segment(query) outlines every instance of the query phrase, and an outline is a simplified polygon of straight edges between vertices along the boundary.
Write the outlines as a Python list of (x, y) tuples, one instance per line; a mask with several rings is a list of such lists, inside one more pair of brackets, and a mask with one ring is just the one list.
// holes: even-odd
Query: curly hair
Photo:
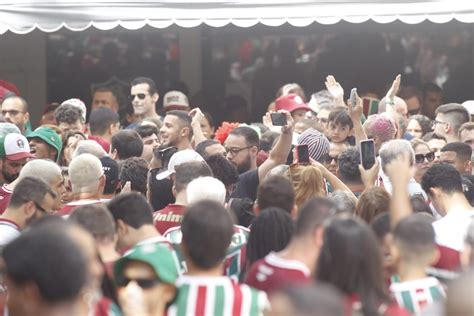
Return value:
[(343, 182), (358, 183), (362, 182), (360, 172), (358, 167), (361, 162), (360, 159), (360, 154), (359, 150), (355, 147), (350, 147), (341, 153), (338, 158), (338, 176)]
[(62, 122), (69, 124), (73, 124), (79, 120), (82, 122), (82, 116), (81, 111), (77, 108), (71, 105), (66, 104), (58, 107), (55, 112), (55, 118), (58, 124)]
[(148, 165), (147, 161), (142, 158), (132, 157), (125, 160), (121, 168), (119, 178), (122, 184), (124, 184), (128, 181), (132, 182), (131, 183), (131, 189), (140, 193), (146, 196), (147, 189), (147, 185)]

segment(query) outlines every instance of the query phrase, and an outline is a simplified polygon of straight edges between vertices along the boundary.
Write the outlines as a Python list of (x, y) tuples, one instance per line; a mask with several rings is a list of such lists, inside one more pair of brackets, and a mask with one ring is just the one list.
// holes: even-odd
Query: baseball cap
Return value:
[(325, 135), (313, 128), (309, 128), (302, 133), (297, 139), (298, 145), (308, 145), (308, 151), (311, 158), (317, 161), (324, 155), (329, 153), (330, 148), (330, 144), (328, 140)]
[(278, 98), (275, 102), (275, 107), (277, 111), (281, 110), (285, 110), (291, 113), (292, 111), (303, 109), (308, 111), (311, 110), (309, 107), (303, 100), (299, 95), (293, 93), (291, 94), (285, 95)]
[(179, 91), (173, 91), (175, 90), (167, 92), (164, 96), (163, 101), (163, 108), (167, 111), (175, 109), (182, 110), (188, 110), (189, 108), (189, 104), (187, 96), (183, 93)]
[(83, 101), (79, 99), (75, 98), (71, 98), (61, 103), (61, 106), (66, 105), (66, 104), (69, 105), (73, 106), (79, 109), (84, 122), (86, 121), (87, 109)]
[(48, 127), (40, 127), (38, 128), (32, 132), (27, 135), (27, 139), (29, 140), (33, 138), (39, 138), (50, 146), (54, 148), (57, 152), (56, 160), (58, 160), (61, 152), (62, 146), (62, 141), (60, 136), (52, 129)]
[(141, 245), (137, 245), (123, 255), (114, 265), (114, 275), (117, 284), (122, 284), (124, 277), (123, 271), (127, 262), (132, 261), (137, 261), (145, 263), (151, 266), (159, 279), (165, 283), (174, 284), (179, 275), (177, 265), (179, 261), (176, 255), (168, 246), (158, 243), (148, 243)]
[(119, 180), (119, 172), (118, 163), (109, 156), (105, 156), (101, 158), (98, 159), (101, 161), (103, 171), (105, 175), (106, 179), (105, 187), (104, 190), (104, 194), (107, 194), (115, 189), (116, 185)]
[(470, 115), (474, 115), (474, 100), (468, 100), (462, 103), (462, 104), (466, 109), (469, 113)]
[(30, 149), (27, 138), (20, 134), (12, 133), (5, 136), (0, 136), (0, 157), (4, 157), (9, 160), (16, 161), (25, 158), (34, 158), (34, 156), (30, 153)]
[(156, 179), (158, 180), (162, 180), (168, 177), (172, 174), (175, 173), (175, 166), (188, 162), (197, 161), (205, 162), (201, 155), (196, 152), (196, 151), (189, 149), (184, 149), (186, 150), (179, 151), (172, 155), (169, 162), (167, 170), (157, 174)]

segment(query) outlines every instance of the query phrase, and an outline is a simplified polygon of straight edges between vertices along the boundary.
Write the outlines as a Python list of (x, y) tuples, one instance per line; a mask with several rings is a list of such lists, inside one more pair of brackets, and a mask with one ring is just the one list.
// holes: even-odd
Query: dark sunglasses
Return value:
[(422, 163), (426, 160), (425, 159), (429, 162), (430, 162), (434, 161), (435, 157), (435, 154), (432, 152), (430, 152), (425, 155), (421, 154), (416, 154), (415, 157), (415, 162), (418, 163)]
[(159, 284), (162, 283), (161, 280), (157, 279), (131, 279), (124, 277), (118, 285), (122, 287), (124, 287), (128, 285), (131, 281), (135, 281), (138, 285), (139, 286), (144, 289), (148, 289), (154, 287), (154, 286)]
[(333, 156), (335, 157), (328, 155), (330, 154), (326, 154), (322, 156), (321, 159), (322, 162), (325, 163), (329, 164), (330, 163), (334, 160), (337, 164), (338, 160), (338, 156)]
[(141, 100), (145, 99), (147, 95), (148, 94), (143, 93), (139, 93), (135, 95), (133, 94), (132, 94), (129, 96), (130, 100), (134, 100), (136, 98), (134, 97), (138, 97)]

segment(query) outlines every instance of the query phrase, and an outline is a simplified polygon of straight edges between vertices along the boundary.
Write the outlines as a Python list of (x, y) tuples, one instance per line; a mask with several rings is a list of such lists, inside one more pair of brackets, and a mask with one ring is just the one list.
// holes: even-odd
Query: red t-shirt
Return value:
[(167, 230), (173, 227), (180, 226), (184, 214), (185, 206), (181, 205), (174, 204), (170, 204), (161, 210), (154, 212), (153, 216), (154, 220), (154, 224), (156, 228), (160, 234), (164, 235)]
[(73, 201), (63, 206), (57, 213), (57, 215), (64, 216), (68, 216), (77, 208), (85, 205), (94, 204), (100, 204), (104, 203), (100, 200), (79, 200), (77, 201)]
[(0, 187), (0, 215), (3, 214), (7, 207), (9, 203), (11, 195), (13, 191), (10, 189), (9, 188), (7, 184), (4, 184), (4, 185)]
[(257, 289), (267, 292), (267, 294), (280, 289), (291, 284), (302, 284), (311, 283), (312, 281), (309, 268), (301, 262), (296, 260), (290, 260), (279, 257), (276, 253), (272, 252), (262, 259), (255, 262), (250, 268), (245, 280), (245, 283)]

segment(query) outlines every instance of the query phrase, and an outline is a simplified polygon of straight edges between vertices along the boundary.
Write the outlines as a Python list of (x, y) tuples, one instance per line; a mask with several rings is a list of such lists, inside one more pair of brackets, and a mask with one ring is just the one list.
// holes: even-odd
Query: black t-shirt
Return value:
[(239, 175), (239, 181), (231, 195), (231, 198), (248, 198), (255, 202), (257, 195), (257, 191), (259, 184), (258, 169), (254, 169), (256, 170), (251, 170)]

